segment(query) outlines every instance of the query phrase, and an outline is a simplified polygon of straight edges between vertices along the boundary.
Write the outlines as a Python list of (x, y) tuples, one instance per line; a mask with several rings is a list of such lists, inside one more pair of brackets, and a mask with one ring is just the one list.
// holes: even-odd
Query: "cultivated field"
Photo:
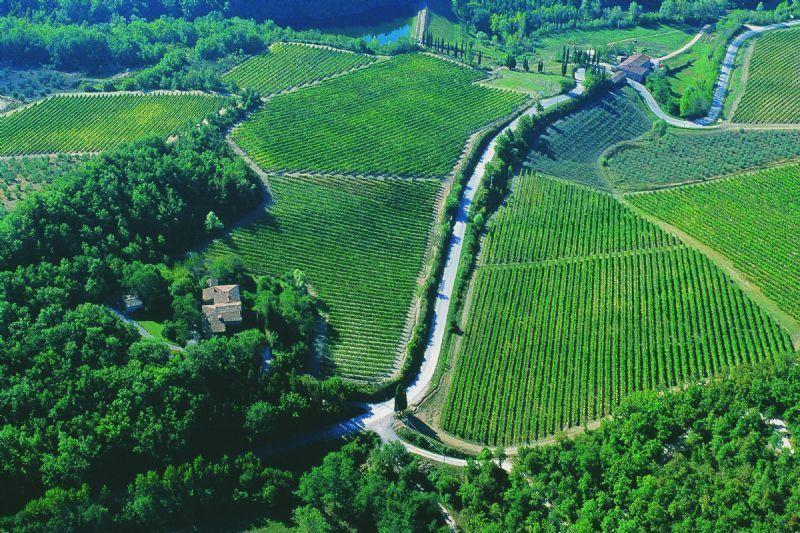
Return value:
[(40, 190), (59, 176), (74, 169), (88, 160), (88, 156), (37, 156), (18, 159), (0, 159), (0, 206), (10, 211), (16, 204), (33, 191)]
[(800, 78), (797, 74), (797, 66), (800, 62), (800, 28), (781, 31), (769, 32), (762, 36), (755, 42), (753, 54), (748, 71), (744, 94), (735, 112), (734, 121), (745, 123), (800, 123)]
[(29, 108), (0, 118), (0, 154), (9, 155), (43, 153), (97, 151), (111, 148), (120, 144), (150, 136), (166, 137), (182, 126), (192, 121), (197, 121), (223, 106), (225, 99), (220, 97), (197, 95), (143, 95), (121, 94), (110, 96), (67, 96), (50, 98)]
[(276, 177), (270, 180), (276, 202), (260, 220), (212, 244), (208, 252), (211, 256), (231, 251), (240, 255), (252, 272), (277, 274), (298, 268), (306, 273), (314, 290), (329, 308), (330, 359), (324, 371), (355, 379), (372, 380), (389, 375), (398, 363), (398, 346), (423, 262), (434, 218), (434, 206), (443, 184), (434, 180), (418, 181), (336, 177)]
[[(680, 244), (654, 226), (638, 220), (608, 196), (574, 185), (529, 175), (519, 178), (509, 206), (501, 209), (487, 239), (485, 262), (479, 265), (465, 332), (442, 419), (443, 428), (459, 436), (490, 444), (510, 444), (533, 440), (608, 414), (627, 395), (635, 391), (670, 386), (706, 376), (728, 366), (768, 358), (790, 347), (789, 337), (720, 270), (703, 255)], [(504, 245), (515, 250), (509, 253), (501, 252)], [(510, 262), (495, 262), (498, 256)]]
[(224, 80), (234, 82), (241, 87), (255, 90), (265, 96), (312, 83), (372, 63), (376, 58), (366, 55), (334, 50), (322, 47), (288, 43), (277, 43), (271, 46), (268, 54), (253, 57), (222, 76)]
[(749, 174), (745, 174), (700, 185), (681, 187), (659, 192), (632, 195), (627, 197), (631, 203), (688, 233), (732, 260), (736, 267), (746, 274), (789, 314), (800, 320), (800, 167), (793, 165)]
[(610, 93), (595, 103), (586, 106), (550, 126), (535, 142), (525, 164), (538, 172), (574, 181), (599, 188), (608, 188), (603, 178), (598, 158), (602, 152), (616, 143), (637, 138), (649, 130), (653, 125), (643, 110), (627, 97), (627, 92), (621, 93)]
[(800, 131), (734, 131), (691, 132), (671, 129), (668, 134), (659, 139), (654, 139), (622, 145), (609, 154), (608, 165), (605, 170), (605, 176), (615, 189), (624, 191), (649, 190), (671, 184), (709, 179), (800, 157)]
[(477, 71), (424, 55), (417, 54), (400, 56), (304, 90), (275, 97), (251, 119), (234, 132), (234, 138), (262, 168), (279, 171), (330, 172), (417, 177), (442, 177), (451, 170), (458, 158), (470, 133), (511, 112), (527, 99), (524, 95), (487, 88), (473, 84), (483, 76)]

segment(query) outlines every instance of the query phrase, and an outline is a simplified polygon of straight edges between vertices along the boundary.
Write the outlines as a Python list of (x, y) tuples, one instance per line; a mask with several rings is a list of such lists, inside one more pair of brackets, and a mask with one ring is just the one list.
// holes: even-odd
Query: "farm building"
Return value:
[(652, 71), (653, 67), (652, 58), (647, 55), (638, 53), (630, 56), (617, 66), (617, 69), (625, 74), (629, 78), (640, 83), (644, 83), (646, 76)]
[(121, 300), (123, 311), (127, 314), (133, 314), (142, 310), (144, 306), (143, 302), (139, 296), (135, 294), (129, 294), (123, 296)]
[(619, 86), (624, 84), (626, 79), (626, 75), (624, 72), (618, 71), (611, 76), (611, 80), (612, 82), (615, 86)]
[(203, 302), (202, 308), (204, 319), (204, 327), (207, 333), (212, 334), (226, 333), (231, 329), (240, 326), (242, 322), (242, 306), (239, 285), (211, 285), (203, 290), (202, 298)]

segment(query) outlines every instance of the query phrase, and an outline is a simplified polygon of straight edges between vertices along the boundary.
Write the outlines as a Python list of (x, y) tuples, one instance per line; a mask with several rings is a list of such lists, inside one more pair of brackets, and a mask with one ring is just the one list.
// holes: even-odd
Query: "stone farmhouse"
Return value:
[(643, 84), (647, 76), (653, 70), (653, 62), (651, 57), (645, 54), (637, 53), (630, 56), (617, 66), (617, 70), (621, 71), (629, 78)]
[(210, 283), (210, 286), (204, 289), (202, 295), (202, 306), (204, 329), (207, 334), (220, 334), (229, 332), (242, 325), (242, 305), (239, 285), (218, 285)]

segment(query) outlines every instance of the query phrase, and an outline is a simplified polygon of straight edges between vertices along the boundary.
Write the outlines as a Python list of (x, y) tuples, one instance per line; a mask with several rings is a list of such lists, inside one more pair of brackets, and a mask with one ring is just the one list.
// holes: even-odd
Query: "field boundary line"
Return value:
[(640, 248), (610, 252), (596, 253), (589, 254), (582, 256), (571, 256), (539, 260), (487, 263), (483, 262), (477, 265), (479, 268), (495, 269), (534, 268), (541, 266), (563, 265), (581, 263), (585, 261), (590, 261), (612, 259), (623, 257), (630, 257), (644, 255), (651, 253), (664, 253), (679, 250), (687, 246), (682, 243), (677, 244), (671, 244), (654, 246), (647, 248)]
[(683, 187), (689, 187), (706, 185), (721, 181), (749, 175), (762, 171), (780, 168), (800, 164), (800, 155), (792, 158), (779, 160), (768, 164), (753, 167), (716, 176), (713, 176), (704, 180), (687, 180), (680, 182), (666, 184), (650, 189), (635, 191), (619, 191), (614, 194), (619, 194), (626, 197), (651, 193), (655, 193)]
[(50, 100), (58, 98), (82, 98), (93, 97), (138, 96), (142, 97), (155, 96), (198, 96), (228, 98), (233, 98), (233, 94), (209, 91), (193, 90), (184, 91), (176, 90), (137, 90), (131, 91), (65, 92), (49, 95), (43, 98), (38, 99), (0, 113), (0, 118), (4, 118), (23, 111)]
[(742, 74), (739, 80), (739, 92), (736, 96), (729, 109), (727, 115), (729, 116), (722, 118), (730, 124), (734, 123), (735, 115), (740, 103), (744, 96), (746, 87), (749, 77), (750, 64), (755, 50), (756, 41), (753, 42), (748, 44), (745, 50), (744, 60), (741, 66), (742, 70)]
[(700, 252), (708, 258), (719, 268), (728, 275), (733, 282), (764, 311), (772, 317), (790, 336), (795, 350), (800, 350), (800, 321), (791, 316), (769, 297), (763, 291), (752, 279), (736, 267), (732, 260), (723, 254), (675, 226), (647, 212), (632, 204), (621, 194), (615, 194), (615, 198), (623, 205), (639, 216), (656, 225), (663, 230), (679, 239), (687, 246)]

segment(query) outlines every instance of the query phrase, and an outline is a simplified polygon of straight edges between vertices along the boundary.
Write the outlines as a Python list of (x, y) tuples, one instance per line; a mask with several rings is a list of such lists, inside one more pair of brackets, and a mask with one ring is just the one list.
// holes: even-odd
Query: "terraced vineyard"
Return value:
[(277, 201), (263, 218), (212, 244), (207, 252), (212, 256), (232, 251), (240, 255), (252, 272), (277, 274), (296, 268), (305, 272), (318, 296), (329, 306), (329, 322), (330, 356), (323, 372), (361, 380), (371, 380), (388, 376), (398, 364), (398, 348), (423, 261), (434, 219), (434, 205), (443, 185), (438, 181), (385, 180), (361, 178), (303, 176), (294, 178), (274, 177), (270, 182)]
[(400, 56), (304, 90), (275, 97), (249, 121), (234, 132), (234, 138), (262, 168), (277, 171), (329, 172), (416, 177), (442, 177), (451, 170), (458, 158), (470, 133), (511, 112), (527, 99), (524, 95), (479, 86), (472, 83), (482, 78), (480, 72), (422, 54)]
[(65, 152), (101, 151), (134, 140), (154, 135), (166, 137), (180, 127), (192, 121), (198, 121), (223, 106), (226, 99), (220, 97), (190, 94), (174, 95), (159, 94), (151, 95), (120, 94), (98, 96), (62, 96), (49, 98), (24, 110), (0, 118), (0, 155), (10, 155)]
[(744, 123), (800, 123), (800, 101), (797, 97), (800, 92), (800, 78), (797, 74), (797, 66), (800, 62), (800, 28), (768, 32), (756, 41), (748, 72), (748, 77), (742, 98), (734, 114), (734, 121)]
[(800, 131), (739, 131), (735, 130), (700, 132), (690, 132), (679, 130), (671, 130), (668, 134), (657, 140), (650, 140), (623, 144), (610, 155), (605, 172), (606, 177), (615, 189), (623, 191), (648, 190), (678, 183), (704, 180), (776, 163), (800, 158)]
[(59, 156), (36, 156), (17, 159), (6, 159), (0, 160), (0, 205), (8, 210), (33, 191), (40, 190), (56, 178), (74, 169), (88, 160), (88, 156), (74, 156), (63, 155)]
[(762, 288), (764, 292), (795, 318), (800, 319), (800, 167), (792, 165), (698, 185), (676, 188), (661, 192), (631, 195), (627, 198), (632, 204), (681, 229), (723, 254)]
[(625, 395), (637, 391), (675, 385), (713, 373), (727, 366), (768, 358), (790, 347), (789, 337), (704, 255), (679, 244), (675, 239), (635, 216), (609, 196), (567, 183), (527, 175), (519, 178), (509, 204), (499, 212), (487, 239), (484, 258), (477, 271), (465, 332), (442, 417), (443, 427), (456, 435), (488, 444), (507, 444), (531, 441), (609, 414)]
[(619, 142), (636, 138), (648, 131), (653, 126), (646, 114), (634, 103), (630, 100), (627, 88), (622, 94), (610, 93), (598, 101), (577, 111), (552, 125), (539, 137), (527, 159), (526, 165), (538, 172), (574, 181), (595, 187), (604, 189), (608, 186), (603, 179), (598, 159), (603, 151)]
[(234, 68), (223, 76), (224, 80), (234, 82), (241, 87), (255, 90), (264, 95), (268, 95), (305, 85), (372, 63), (376, 58), (367, 55), (335, 50), (326, 47), (289, 43), (277, 43), (271, 46), (268, 54), (254, 57)]

